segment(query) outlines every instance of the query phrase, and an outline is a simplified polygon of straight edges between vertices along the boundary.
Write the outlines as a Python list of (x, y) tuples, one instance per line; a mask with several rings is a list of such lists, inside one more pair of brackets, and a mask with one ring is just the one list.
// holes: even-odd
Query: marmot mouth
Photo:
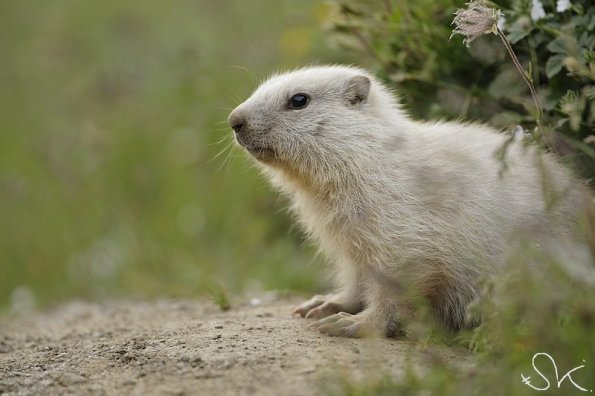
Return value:
[(258, 160), (271, 160), (275, 158), (276, 157), (276, 153), (274, 149), (268, 147), (260, 146), (244, 146), (247, 151), (254, 157)]
[(236, 134), (235, 136), (237, 143), (243, 147), (256, 159), (264, 162), (274, 160), (277, 156), (276, 151), (272, 148), (264, 145), (260, 145), (251, 141), (253, 139), (247, 139), (245, 136)]

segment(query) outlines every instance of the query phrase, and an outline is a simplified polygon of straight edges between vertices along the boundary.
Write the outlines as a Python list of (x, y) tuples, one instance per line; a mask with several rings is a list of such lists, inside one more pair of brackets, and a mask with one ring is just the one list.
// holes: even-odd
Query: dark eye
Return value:
[(300, 109), (305, 107), (308, 105), (310, 98), (307, 94), (299, 93), (292, 96), (289, 101), (288, 107), (291, 109)]

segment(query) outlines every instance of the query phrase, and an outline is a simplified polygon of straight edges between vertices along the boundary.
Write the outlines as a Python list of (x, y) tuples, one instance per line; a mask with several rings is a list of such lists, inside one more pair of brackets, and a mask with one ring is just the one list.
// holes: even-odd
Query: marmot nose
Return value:
[(244, 132), (246, 123), (244, 117), (243, 117), (239, 114), (235, 112), (231, 112), (233, 113), (230, 115), (228, 120), (229, 124), (236, 134), (240, 134)]
[(243, 131), (244, 125), (245, 124), (241, 123), (242, 122), (234, 124), (231, 126), (232, 128), (236, 134), (239, 134)]

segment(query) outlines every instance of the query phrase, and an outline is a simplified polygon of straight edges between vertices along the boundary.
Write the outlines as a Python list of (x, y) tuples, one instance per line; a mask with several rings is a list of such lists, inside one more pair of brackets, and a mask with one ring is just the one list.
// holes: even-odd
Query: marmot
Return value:
[[(494, 155), (507, 142), (508, 136), (483, 125), (452, 122), (416, 122), (404, 112), (389, 90), (368, 72), (358, 68), (343, 66), (314, 66), (274, 76), (258, 87), (251, 97), (234, 109), (228, 120), (237, 142), (247, 150), (274, 184), (289, 196), (293, 211), (306, 232), (335, 264), (339, 291), (327, 296), (316, 296), (295, 309), (296, 314), (319, 319), (313, 326), (330, 335), (359, 337), (370, 333), (398, 334), (415, 314), (415, 298), (425, 297), (436, 317), (450, 329), (457, 330), (475, 324), (466, 314), (466, 308), (478, 294), (480, 280), (503, 270), (507, 255), (520, 235), (530, 235), (536, 246), (574, 238), (578, 209), (583, 205), (582, 184), (553, 157), (518, 141), (508, 145), (504, 164)], [(544, 174), (551, 191), (557, 198), (551, 210), (546, 209), (547, 198), (544, 194)], [(576, 244), (581, 253), (590, 254), (586, 245)]]

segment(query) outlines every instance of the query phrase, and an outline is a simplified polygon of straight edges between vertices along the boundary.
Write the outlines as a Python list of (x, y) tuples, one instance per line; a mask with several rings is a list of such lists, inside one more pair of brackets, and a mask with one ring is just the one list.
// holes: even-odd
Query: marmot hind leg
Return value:
[(469, 309), (471, 305), (478, 302), (478, 293), (471, 288), (452, 287), (443, 291), (438, 298), (434, 298), (430, 300), (434, 314), (442, 325), (449, 330), (454, 331), (476, 327), (481, 323), (481, 312), (475, 312), (474, 315), (469, 315)]

